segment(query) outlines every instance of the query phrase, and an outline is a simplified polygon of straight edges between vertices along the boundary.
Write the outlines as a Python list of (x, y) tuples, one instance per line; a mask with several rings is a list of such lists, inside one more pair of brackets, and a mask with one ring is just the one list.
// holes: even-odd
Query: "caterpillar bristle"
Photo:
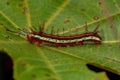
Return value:
[(52, 26), (51, 33), (53, 36), (54, 32), (54, 26)]
[(95, 33), (99, 32), (98, 31), (98, 29), (100, 25), (99, 23), (97, 26), (93, 31)]
[(59, 36), (59, 29), (57, 29), (57, 36)]
[(41, 26), (40, 24), (39, 31), (41, 34), (44, 30), (45, 26), (45, 21)]

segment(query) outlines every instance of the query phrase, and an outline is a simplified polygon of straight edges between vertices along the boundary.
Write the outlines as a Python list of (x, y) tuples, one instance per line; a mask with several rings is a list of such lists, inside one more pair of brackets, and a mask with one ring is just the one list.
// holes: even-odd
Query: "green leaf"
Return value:
[[(77, 0), (0, 0), (0, 50), (3, 50), (8, 53), (9, 56), (13, 59), (14, 65), (14, 76), (15, 80), (99, 80), (108, 80), (107, 76), (106, 76), (105, 72), (96, 73), (96, 72), (90, 70), (89, 68), (85, 65), (90, 64), (117, 74), (120, 75), (120, 50), (119, 52), (120, 46), (120, 23), (120, 6), (120, 1), (118, 0), (87, 0), (83, 1)], [(26, 39), (11, 32), (6, 31), (4, 27), (5, 26), (11, 30), (19, 33), (19, 29), (17, 28), (30, 30), (31, 27), (34, 27), (38, 32), (40, 26), (44, 21), (45, 23), (45, 32), (49, 34), (50, 34), (53, 25), (54, 27), (54, 34), (65, 35), (67, 35), (80, 34), (85, 32), (85, 22), (89, 23), (88, 24), (88, 29), (89, 31), (93, 31), (96, 27), (96, 26), (100, 24), (100, 27), (99, 32), (103, 39), (102, 44), (98, 46), (96, 45), (91, 45), (75, 46), (71, 46), (68, 48), (65, 47), (57, 48), (54, 46), (44, 45), (44, 44), (38, 47), (32, 44)]]

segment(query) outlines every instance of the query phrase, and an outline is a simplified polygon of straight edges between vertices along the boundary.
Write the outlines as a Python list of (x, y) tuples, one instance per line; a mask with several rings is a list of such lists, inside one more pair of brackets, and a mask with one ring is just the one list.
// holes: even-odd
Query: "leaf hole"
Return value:
[(87, 64), (87, 67), (91, 70), (97, 73), (100, 72), (105, 72), (107, 76), (109, 79), (110, 80), (120, 80), (120, 75), (116, 74), (111, 72), (98, 67), (94, 66), (90, 64)]
[(14, 80), (13, 77), (13, 61), (11, 57), (5, 52), (4, 51), (0, 51), (0, 80)]

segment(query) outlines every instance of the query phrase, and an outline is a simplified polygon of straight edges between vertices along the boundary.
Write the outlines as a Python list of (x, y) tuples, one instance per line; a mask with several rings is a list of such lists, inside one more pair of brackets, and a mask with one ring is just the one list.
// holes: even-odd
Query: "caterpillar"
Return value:
[[(43, 31), (44, 29), (45, 24), (44, 23), (40, 26), (40, 30), (37, 32), (32, 29), (31, 28), (31, 32), (20, 31), (22, 32), (19, 34), (24, 34), (24, 35), (29, 42), (38, 46), (42, 44), (43, 43), (52, 44), (59, 48), (59, 47), (64, 46), (66, 47), (78, 45), (83, 45), (85, 43), (90, 43), (88, 42), (93, 43), (97, 45), (100, 45), (102, 40), (102, 37), (98, 34), (97, 30), (99, 26), (99, 25), (94, 29), (95, 30), (91, 32), (87, 30), (87, 22), (86, 25), (86, 32), (81, 34), (78, 34), (70, 36), (61, 36), (50, 34), (48, 34)], [(8, 31), (15, 32), (8, 29), (6, 30)]]
[(66, 46), (67, 47), (77, 45), (83, 45), (85, 41), (86, 42), (93, 42), (97, 45), (101, 44), (102, 39), (100, 35), (98, 34), (97, 30), (99, 26), (97, 26), (93, 32), (88, 32), (87, 27), (86, 25), (86, 32), (82, 34), (80, 34), (69, 36), (58, 36), (51, 34), (47, 34), (43, 32), (44, 28), (44, 24), (40, 27), (40, 31), (38, 32), (36, 32), (32, 30), (32, 32), (27, 35), (27, 39), (31, 42), (30, 43), (41, 45), (39, 44), (45, 43), (52, 44), (56, 45), (56, 47)]

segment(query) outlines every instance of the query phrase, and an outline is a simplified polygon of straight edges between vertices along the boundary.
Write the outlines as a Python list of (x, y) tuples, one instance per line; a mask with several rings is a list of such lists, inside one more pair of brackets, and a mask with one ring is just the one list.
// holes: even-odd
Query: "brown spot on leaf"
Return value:
[(5, 38), (11, 40), (9, 39), (13, 39), (9, 36), (6, 36)]
[(20, 3), (18, 6), (21, 7), (24, 5)]
[(20, 0), (23, 1), (25, 0)]
[(101, 80), (99, 78), (95, 78), (95, 80)]
[(67, 17), (67, 19), (70, 19), (70, 17)]
[(113, 28), (113, 25), (110, 25), (110, 28)]
[(84, 12), (87, 10), (83, 8), (80, 10)]
[(102, 5), (102, 2), (98, 2), (99, 5)]
[(79, 63), (74, 63), (75, 66), (79, 66)]
[(107, 45), (110, 47), (113, 45), (111, 44)]
[(28, 11), (28, 8), (26, 7), (23, 8), (23, 12), (25, 15)]
[(31, 74), (33, 75), (31, 76), (35, 78), (37, 76), (35, 74)]
[(98, 20), (100, 18), (98, 16), (94, 16), (94, 20)]
[(50, 77), (50, 74), (45, 74), (45, 76)]
[(113, 2), (114, 5), (118, 3), (114, 2)]
[(58, 63), (60, 61), (57, 59), (55, 59), (55, 63)]
[(0, 22), (0, 26), (1, 24), (3, 27), (3, 23)]
[(68, 20), (66, 20), (65, 19), (64, 24), (66, 24), (70, 22), (69, 18)]
[(21, 64), (22, 66), (26, 66), (27, 63), (24, 61), (22, 61)]
[(103, 14), (107, 14), (108, 13), (107, 10), (103, 9), (102, 12)]
[(120, 48), (120, 42), (118, 48), (119, 50)]
[(10, 5), (10, 1), (9, 3), (7, 0), (6, 5)]

